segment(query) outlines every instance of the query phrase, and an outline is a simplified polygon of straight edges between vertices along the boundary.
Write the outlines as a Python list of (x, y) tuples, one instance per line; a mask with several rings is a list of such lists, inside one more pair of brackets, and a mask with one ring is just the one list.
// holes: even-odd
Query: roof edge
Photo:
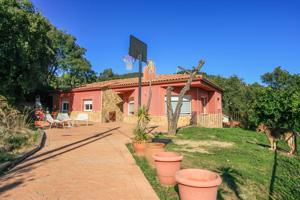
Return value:
[(202, 79), (203, 81), (217, 89), (223, 93), (224, 91), (225, 90), (213, 82), (208, 79), (203, 77)]
[[(127, 84), (119, 84), (113, 85), (115, 84), (110, 85), (94, 87), (90, 88), (76, 88), (65, 90), (61, 91), (63, 90), (58, 91), (61, 93), (70, 92), (79, 92), (88, 91), (101, 90), (104, 88), (120, 88), (133, 87), (138, 85), (138, 83), (131, 83)], [(201, 81), (201, 80), (214, 88), (222, 92), (223, 94), (224, 90), (216, 84), (209, 80), (210, 79), (204, 78), (201, 74), (201, 76), (194, 78), (193, 80), (197, 81), (197, 80)], [(188, 80), (188, 78), (185, 79), (175, 80), (162, 81), (158, 81), (152, 82), (152, 85), (156, 85), (168, 83), (184, 82)], [(146, 86), (150, 84), (149, 83), (148, 81), (143, 81), (142, 84), (142, 86)]]

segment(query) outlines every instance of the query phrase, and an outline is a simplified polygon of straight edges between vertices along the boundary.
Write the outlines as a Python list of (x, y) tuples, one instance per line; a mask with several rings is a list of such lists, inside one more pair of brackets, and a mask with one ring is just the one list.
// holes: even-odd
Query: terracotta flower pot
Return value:
[(45, 127), (50, 125), (49, 122), (45, 121), (34, 121), (34, 125), (37, 127)]
[(217, 174), (213, 172), (207, 170), (197, 169), (185, 169), (177, 172), (175, 176), (176, 180), (178, 183), (179, 191), (181, 200), (216, 200), (218, 187), (221, 183), (222, 182), (221, 177)]
[(155, 162), (153, 156), (154, 154), (165, 151), (164, 146), (165, 148), (165, 144), (161, 143), (160, 143), (150, 142), (152, 143), (147, 143), (146, 146), (145, 153), (145, 157), (148, 162), (150, 166), (154, 168), (155, 166)]
[(159, 180), (162, 185), (169, 186), (174, 185), (176, 184), (175, 177), (176, 172), (180, 170), (181, 162), (183, 158), (184, 157), (180, 154), (175, 152), (161, 152), (154, 155), (153, 156), (153, 157), (155, 161), (155, 165), (158, 177)]
[(133, 141), (133, 147), (136, 154), (136, 155), (140, 156), (144, 156), (145, 154), (146, 142), (139, 142), (135, 141), (134, 143)]

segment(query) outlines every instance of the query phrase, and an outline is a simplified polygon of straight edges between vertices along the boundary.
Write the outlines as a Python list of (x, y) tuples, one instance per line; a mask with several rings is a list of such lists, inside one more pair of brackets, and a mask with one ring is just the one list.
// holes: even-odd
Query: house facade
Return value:
[[(88, 113), (90, 121), (101, 122), (122, 121), (128, 123), (136, 123), (137, 118), (136, 114), (138, 107), (138, 78), (128, 78), (92, 83), (67, 91), (62, 91), (51, 94), (53, 105), (52, 109), (70, 113), (71, 118), (75, 118), (78, 113)], [(193, 124), (197, 124), (204, 127), (222, 127), (222, 89), (200, 75), (198, 75), (193, 81), (190, 89), (186, 94), (184, 98), (180, 116), (178, 126), (185, 126)], [(172, 74), (156, 75), (154, 66), (145, 66), (142, 81), (142, 92), (141, 99), (142, 105), (146, 105), (150, 88), (152, 92), (152, 96), (149, 109), (149, 113), (151, 117), (150, 125), (167, 125), (166, 92), (167, 87), (171, 85), (174, 89), (171, 98), (173, 109), (175, 109), (180, 91), (185, 85), (189, 77), (189, 74)]]

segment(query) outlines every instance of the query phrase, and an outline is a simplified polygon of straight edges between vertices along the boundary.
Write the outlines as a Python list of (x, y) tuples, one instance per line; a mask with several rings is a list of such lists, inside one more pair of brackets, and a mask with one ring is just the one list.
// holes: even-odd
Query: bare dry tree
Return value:
[(181, 90), (178, 97), (178, 101), (174, 113), (173, 111), (171, 101), (171, 95), (174, 88), (170, 86), (167, 87), (167, 108), (168, 128), (168, 134), (172, 134), (175, 135), (177, 130), (177, 124), (180, 116), (182, 104), (183, 99), (186, 92), (190, 90), (190, 87), (193, 80), (199, 72), (205, 62), (204, 60), (200, 60), (197, 67), (193, 67), (193, 68), (190, 73), (190, 75), (186, 83), (186, 84)]
[(146, 108), (148, 113), (150, 107), (152, 96), (152, 78), (150, 77), (149, 81), (148, 94)]

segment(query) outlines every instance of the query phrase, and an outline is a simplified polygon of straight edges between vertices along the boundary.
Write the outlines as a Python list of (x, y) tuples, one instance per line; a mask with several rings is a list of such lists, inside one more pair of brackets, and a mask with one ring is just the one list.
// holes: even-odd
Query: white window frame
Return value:
[[(180, 115), (191, 115), (192, 113), (192, 99), (190, 95), (185, 95), (183, 101), (184, 102), (189, 102), (189, 109), (190, 107), (189, 111), (191, 112), (187, 112), (183, 113), (181, 109), (181, 111)], [(171, 96), (171, 102), (176, 102), (176, 101), (178, 102), (179, 97), (177, 96)], [(165, 96), (165, 112), (167, 115), (167, 96)], [(184, 99), (188, 99), (190, 101), (185, 101)], [(174, 110), (176, 109), (172, 107), (173, 111)]]
[[(84, 99), (83, 102), (83, 109), (85, 112), (89, 112), (93, 111), (93, 103), (92, 99)], [(88, 109), (87, 110), (86, 105), (90, 105)]]
[[(134, 115), (135, 114), (134, 107), (134, 100), (132, 100), (128, 102), (128, 115)], [(133, 104), (133, 111), (131, 114), (130, 109), (130, 104)]]
[[(64, 112), (69, 112), (70, 106), (70, 102), (66, 100), (63, 100), (61, 106), (61, 111)], [(64, 104), (65, 104), (69, 105), (66, 107), (68, 107), (67, 111), (65, 108), (64, 110)]]

